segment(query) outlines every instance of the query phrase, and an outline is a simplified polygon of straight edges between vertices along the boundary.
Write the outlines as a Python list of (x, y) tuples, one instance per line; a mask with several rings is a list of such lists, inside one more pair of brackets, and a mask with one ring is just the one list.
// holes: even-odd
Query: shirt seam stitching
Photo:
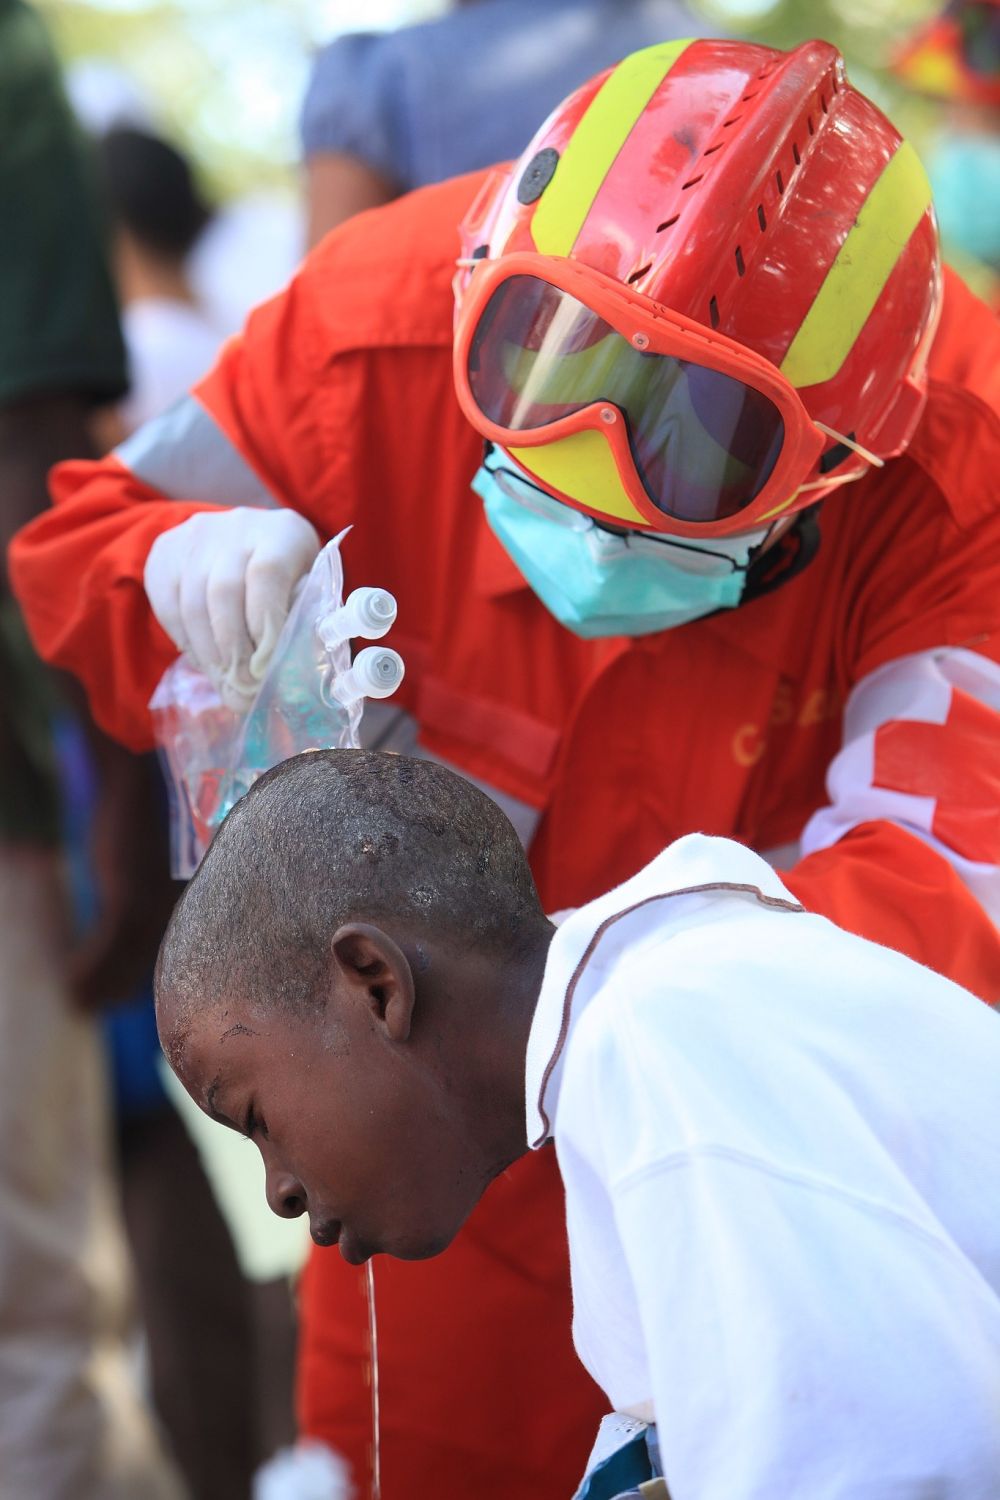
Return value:
[(708, 1144), (683, 1149), (633, 1171), (610, 1185), (612, 1194), (626, 1194), (651, 1178), (694, 1165), (701, 1159), (722, 1160), (774, 1179), (835, 1200), (857, 1209), (870, 1217), (890, 1220), (899, 1227), (968, 1268), (968, 1262), (947, 1239), (928, 1230), (902, 1211), (822, 1178), (776, 1165), (737, 1148)]
[(543, 1072), (538, 1089), (537, 1112), (543, 1124), (543, 1132), (531, 1143), (534, 1150), (552, 1135), (552, 1125), (544, 1105), (545, 1093), (568, 1036), (573, 1000), (578, 983), (606, 932), (618, 921), (655, 902), (681, 896), (722, 892), (752, 895), (761, 905), (803, 914), (806, 908), (793, 899), (769, 895), (753, 883), (716, 881), (673, 890), (656, 892), (605, 918), (594, 931), (569, 980), (564, 994), (561, 1022), (555, 1045)]

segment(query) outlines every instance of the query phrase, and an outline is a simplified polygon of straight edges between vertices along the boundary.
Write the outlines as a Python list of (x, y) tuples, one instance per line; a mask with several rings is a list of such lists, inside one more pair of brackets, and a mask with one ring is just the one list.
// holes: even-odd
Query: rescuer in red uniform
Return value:
[[(317, 543), (353, 522), (344, 550), (349, 585), (374, 581), (396, 592), (407, 678), (381, 744), (418, 745), (490, 786), (518, 816), (546, 908), (579, 905), (634, 872), (671, 838), (695, 828), (782, 852), (786, 883), (807, 906), (939, 969), (991, 1001), (1000, 996), (1000, 754), (999, 330), (986, 309), (940, 265), (929, 189), (918, 159), (883, 116), (847, 83), (837, 51), (817, 41), (787, 54), (736, 42), (688, 42), (647, 49), (585, 86), (556, 111), (512, 169), (435, 186), (348, 223), (317, 247), (285, 293), (258, 311), (192, 396), (100, 464), (68, 463), (54, 473), (54, 509), (24, 531), (11, 552), (14, 582), (41, 653), (85, 680), (99, 721), (136, 749), (151, 742), (147, 700), (180, 646), (192, 652), (235, 702), (247, 700)], [(539, 1500), (571, 1492), (602, 1405), (573, 1356), (562, 1210), (555, 1169), (540, 1153), (493, 1186), (450, 1251), (434, 1263), (377, 1265), (382, 1409), (382, 1494), (389, 1500), (459, 1494)], [(329, 1250), (315, 1252), (303, 1282), (302, 1425), (348, 1454), (364, 1484), (370, 1428), (365, 1310), (356, 1273)]]

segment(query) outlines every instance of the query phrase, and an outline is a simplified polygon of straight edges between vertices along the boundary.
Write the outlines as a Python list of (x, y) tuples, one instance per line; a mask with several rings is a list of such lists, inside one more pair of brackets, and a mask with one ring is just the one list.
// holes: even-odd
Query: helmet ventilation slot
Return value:
[[(722, 122), (711, 142), (701, 153), (702, 169), (681, 184), (680, 192), (685, 193), (702, 182), (711, 164), (709, 160), (724, 148), (731, 137), (722, 134), (741, 123), (743, 110)], [(804, 125), (809, 138), (816, 135), (816, 116), (829, 114), (829, 90), (836, 94), (839, 86), (835, 75), (831, 75), (812, 98), (810, 112), (799, 119), (798, 130)], [(790, 143), (791, 161), (786, 160), (773, 173), (773, 190), (779, 200), (784, 197), (792, 177), (803, 161), (803, 151), (797, 140)], [(782, 64), (779, 58), (766, 63), (741, 98), (740, 105), (748, 105), (757, 95), (763, 82)], [(768, 216), (773, 206), (768, 199), (756, 205), (757, 222), (761, 235), (768, 230)], [(747, 273), (743, 250), (740, 244), (734, 251), (738, 276), (742, 278)], [(674, 225), (681, 215), (679, 210), (657, 225), (656, 233), (660, 234)], [(649, 268), (645, 267), (629, 278), (630, 283), (646, 273)]]

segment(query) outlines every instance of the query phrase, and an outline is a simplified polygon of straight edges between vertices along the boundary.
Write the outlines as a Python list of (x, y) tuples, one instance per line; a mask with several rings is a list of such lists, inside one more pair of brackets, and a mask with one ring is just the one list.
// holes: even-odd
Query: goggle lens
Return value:
[(651, 503), (665, 515), (688, 522), (711, 522), (737, 514), (750, 504), (765, 486), (783, 446), (785, 425), (775, 404), (759, 390), (705, 365), (666, 354), (643, 352), (580, 301), (537, 277), (514, 275), (500, 284), (486, 304), (470, 345), (468, 383), (479, 409), (492, 424), (512, 433), (537, 430), (600, 402), (615, 406), (623, 415), (636, 472)]

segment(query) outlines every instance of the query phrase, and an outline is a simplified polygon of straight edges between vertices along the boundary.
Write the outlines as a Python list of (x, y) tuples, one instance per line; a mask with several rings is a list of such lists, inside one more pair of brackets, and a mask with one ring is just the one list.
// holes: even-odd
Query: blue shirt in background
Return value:
[(321, 50), (315, 63), (301, 118), (302, 145), (306, 158), (321, 152), (347, 153), (368, 164), (402, 192), (517, 156), (557, 103), (588, 78), (643, 46), (712, 32), (677, 0), (480, 0), (440, 19), (386, 33), (345, 34)]

